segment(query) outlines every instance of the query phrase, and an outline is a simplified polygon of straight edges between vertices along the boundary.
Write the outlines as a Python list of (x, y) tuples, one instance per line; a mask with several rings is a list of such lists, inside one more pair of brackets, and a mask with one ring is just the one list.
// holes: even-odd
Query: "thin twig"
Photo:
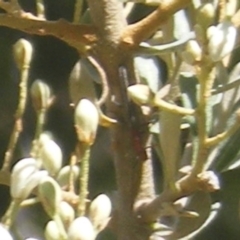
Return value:
[(27, 99), (27, 86), (29, 71), (30, 66), (28, 65), (29, 66), (24, 66), (24, 68), (20, 69), (21, 73), (21, 79), (19, 85), (19, 101), (15, 116), (15, 122), (12, 134), (10, 138), (9, 144), (5, 154), (5, 157), (3, 162), (2, 169), (4, 171), (8, 171), (11, 165), (12, 157), (21, 132), (22, 132), (22, 118), (25, 111)]
[(13, 222), (15, 219), (20, 207), (20, 205), (22, 201), (23, 200), (17, 199), (12, 199), (12, 200), (7, 210), (2, 218), (2, 220), (1, 221), (4, 226), (8, 229), (12, 226)]
[(234, 88), (236, 88), (240, 86), (240, 78), (238, 77), (235, 81), (228, 83), (224, 85), (217, 86), (214, 90), (213, 88), (211, 92), (212, 94), (213, 95), (225, 92)]
[(222, 141), (230, 137), (239, 129), (240, 125), (239, 121), (237, 119), (236, 122), (227, 130), (221, 133), (216, 135), (216, 136), (209, 138), (206, 140), (206, 144), (209, 148), (210, 147), (214, 146), (218, 144)]
[(138, 22), (134, 24), (128, 26), (125, 30), (122, 35), (122, 42), (124, 45), (137, 46), (139, 45), (139, 43), (145, 40), (151, 36), (160, 26), (163, 23), (171, 16), (176, 12), (191, 3), (191, 1), (189, 0), (169, 0), (162, 3), (161, 3), (157, 9), (145, 18)]
[(227, 1), (225, 0), (220, 0), (219, 3), (219, 22), (222, 22), (224, 19), (226, 15), (226, 7)]
[(90, 148), (88, 145), (86, 150), (85, 148), (84, 156), (81, 160), (81, 167), (80, 186), (79, 200), (78, 207), (78, 216), (82, 216), (85, 215), (86, 210), (86, 206), (88, 193), (88, 189), (89, 171), (89, 162), (90, 152)]
[(99, 107), (100, 106), (103, 104), (104, 104), (107, 99), (109, 95), (109, 85), (108, 87), (107, 77), (105, 72), (98, 62), (91, 56), (88, 57), (88, 58), (90, 62), (91, 62), (98, 72), (101, 80), (102, 86), (102, 93), (100, 98), (97, 103)]
[(73, 153), (70, 159), (70, 167), (69, 182), (68, 186), (69, 192), (70, 192), (74, 194), (75, 194), (74, 179), (75, 176), (73, 175), (75, 174), (73, 170), (75, 165), (77, 161), (77, 158), (75, 154)]
[(184, 115), (193, 115), (195, 112), (195, 110), (191, 109), (189, 109), (175, 105), (171, 103), (167, 102), (166, 101), (161, 99), (157, 99), (154, 103), (154, 106), (158, 107), (161, 110), (163, 110), (177, 114)]
[(193, 169), (191, 174), (196, 175), (200, 173), (204, 170), (208, 155), (209, 148), (206, 142), (207, 142), (208, 136), (208, 125), (207, 127), (208, 118), (207, 107), (209, 103), (209, 99), (211, 96), (211, 92), (215, 77), (215, 69), (212, 64), (206, 63), (206, 66), (204, 63), (199, 69), (199, 70), (198, 74), (197, 74), (200, 85), (198, 101), (198, 105), (196, 111), (197, 124), (198, 132), (198, 147), (196, 159), (193, 160), (194, 164)]
[(74, 15), (74, 17), (73, 22), (75, 23), (79, 23), (81, 19), (81, 15), (82, 11), (83, 0), (75, 0)]

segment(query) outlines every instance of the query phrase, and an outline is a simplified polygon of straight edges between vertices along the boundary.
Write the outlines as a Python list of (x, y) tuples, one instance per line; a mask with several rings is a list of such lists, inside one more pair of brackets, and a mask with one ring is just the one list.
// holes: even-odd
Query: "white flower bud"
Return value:
[(89, 145), (92, 145), (95, 139), (97, 131), (97, 129), (99, 121), (99, 114), (97, 109), (93, 103), (87, 99), (83, 99), (81, 100), (80, 100), (75, 110), (75, 124), (77, 131), (79, 141), (83, 142)]
[(42, 179), (44, 179), (47, 175), (48, 177), (48, 172), (44, 170), (35, 172), (30, 176), (29, 177), (26, 181), (25, 186), (27, 186), (23, 189), (22, 194), (22, 195), (24, 199), (28, 197), (33, 189), (37, 186), (38, 186), (38, 185)]
[(108, 196), (104, 194), (100, 194), (92, 201), (89, 210), (89, 218), (95, 228), (97, 229), (101, 228), (101, 225), (104, 224), (109, 217), (111, 213), (111, 207), (112, 209), (111, 202)]
[(216, 27), (214, 26), (209, 27), (207, 31), (207, 35), (209, 40), (208, 47), (209, 54), (213, 62), (215, 62), (219, 61), (228, 54), (234, 49), (237, 33), (236, 27), (229, 21), (225, 21), (219, 24)]
[(66, 228), (68, 228), (72, 221), (74, 220), (75, 214), (74, 210), (71, 205), (70, 206), (67, 202), (63, 201), (60, 204), (59, 209), (59, 213), (62, 220)]
[(49, 86), (47, 84), (40, 80), (35, 80), (37, 81), (34, 81), (31, 87), (31, 91), (30, 91), (34, 107), (36, 111), (43, 109), (47, 109), (50, 105), (52, 103), (51, 90)]
[(153, 95), (150, 89), (147, 85), (141, 84), (137, 84), (128, 87), (127, 90), (129, 96), (135, 103), (139, 105), (143, 105), (150, 104), (152, 99), (153, 99)]
[[(70, 173), (71, 171), (71, 166), (67, 165), (62, 168), (61, 169), (58, 174), (57, 178), (57, 182), (58, 182), (60, 186), (65, 186), (69, 184)], [(80, 170), (78, 166), (74, 165), (72, 170), (73, 172), (73, 181), (75, 182), (77, 180), (80, 173)]]
[(19, 199), (25, 199), (28, 192), (30, 193), (32, 189), (28, 186), (26, 184), (31, 176), (31, 175), (36, 173), (38, 170), (35, 159), (31, 158), (26, 158), (21, 160), (15, 165), (11, 174), (11, 184), (10, 191), (12, 198)]
[(43, 178), (39, 185), (38, 186), (39, 197), (42, 204), (45, 210), (49, 216), (53, 218), (57, 214), (59, 213), (59, 209), (60, 203), (62, 200), (62, 192), (60, 187), (56, 181), (52, 178), (48, 176), (44, 178)]
[(186, 48), (186, 49), (182, 54), (182, 58), (183, 56), (184, 61), (191, 65), (201, 60), (202, 54), (202, 52), (200, 47), (196, 40), (191, 40), (187, 43)]
[(46, 138), (45, 137), (40, 139), (40, 146), (39, 157), (42, 161), (44, 168), (48, 171), (50, 175), (55, 176), (58, 172), (60, 169), (62, 165), (62, 153), (61, 149), (52, 139)]
[(92, 224), (89, 220), (89, 219), (83, 216), (76, 218), (71, 224), (68, 231), (68, 240), (94, 240), (95, 238), (95, 233)]
[(1, 239), (6, 240), (13, 240), (12, 236), (10, 234), (6, 228), (1, 224), (0, 225), (0, 233)]
[(17, 65), (19, 69), (20, 70), (24, 68), (28, 68), (30, 64), (32, 58), (32, 54), (33, 50), (32, 46), (29, 41), (28, 41), (24, 39), (20, 39), (14, 44), (13, 49), (14, 57)]
[(83, 60), (79, 60), (74, 66), (70, 74), (69, 79), (69, 94), (71, 99), (75, 106), (80, 100), (81, 99), (86, 98), (93, 102), (97, 102), (97, 97), (94, 86), (94, 81), (92, 77), (87, 70), (83, 62)]
[(54, 222), (53, 220), (48, 222), (45, 228), (44, 233), (46, 240), (57, 240), (61, 239), (61, 235), (58, 227), (55, 221)]

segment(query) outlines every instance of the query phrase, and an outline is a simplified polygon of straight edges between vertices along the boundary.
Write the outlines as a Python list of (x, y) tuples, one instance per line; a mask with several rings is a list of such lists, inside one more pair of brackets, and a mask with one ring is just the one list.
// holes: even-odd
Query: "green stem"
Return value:
[(26, 104), (27, 98), (27, 83), (29, 72), (29, 66), (27, 66), (21, 69), (21, 79), (19, 85), (19, 101), (17, 109), (15, 115), (15, 122), (13, 130), (10, 139), (7, 150), (6, 149), (5, 157), (3, 162), (2, 169), (4, 171), (9, 171), (10, 166), (14, 151), (21, 132), (22, 130), (22, 118), (25, 111)]
[(19, 209), (20, 205), (22, 201), (23, 200), (17, 199), (13, 199), (10, 204), (6, 212), (2, 218), (2, 221), (1, 221), (4, 226), (8, 229), (12, 226), (13, 222), (14, 221)]
[(196, 110), (197, 125), (198, 131), (198, 150), (192, 173), (192, 175), (196, 175), (200, 173), (204, 170), (205, 165), (207, 161), (208, 153), (209, 146), (207, 145), (208, 133), (208, 128), (207, 124), (209, 115), (207, 112), (209, 98), (211, 97), (211, 92), (214, 81), (215, 73), (214, 69), (215, 70), (211, 64), (207, 65), (207, 64), (203, 66), (202, 65), (199, 71), (198, 78), (200, 84), (199, 95), (198, 106)]
[(35, 135), (32, 146), (31, 152), (31, 156), (37, 159), (38, 157), (38, 151), (39, 153), (38, 147), (38, 143), (41, 133), (42, 133), (45, 122), (46, 110), (47, 109), (44, 108), (40, 109), (37, 113), (37, 123), (36, 128)]
[(74, 17), (73, 22), (75, 23), (79, 23), (81, 19), (81, 14), (82, 10), (83, 0), (75, 0)]
[(89, 162), (90, 152), (90, 148), (88, 145), (87, 148), (85, 150), (84, 155), (81, 161), (81, 167), (80, 186), (79, 201), (78, 210), (78, 214), (79, 216), (83, 216), (85, 214), (86, 208), (86, 201), (88, 193), (88, 189), (89, 171)]
[(196, 110), (184, 108), (173, 104), (165, 101), (166, 100), (158, 99), (156, 98), (154, 101), (153, 105), (157, 107), (161, 110), (164, 110), (175, 114), (184, 115), (192, 115), (196, 112), (194, 111)]
[(222, 141), (228, 138), (232, 135), (239, 129), (240, 125), (239, 121), (236, 121), (230, 128), (223, 132), (218, 134), (215, 136), (207, 139), (206, 141), (206, 145), (209, 147), (214, 146), (218, 144)]
[(34, 198), (26, 199), (23, 201), (22, 201), (20, 206), (23, 207), (27, 207), (38, 203), (41, 201), (36, 197)]
[(39, 139), (40, 136), (43, 130), (44, 125), (45, 123), (46, 109), (44, 108), (40, 110), (39, 110), (37, 114), (37, 123), (35, 135), (35, 139)]
[(74, 180), (74, 174), (75, 176), (74, 169), (74, 165), (76, 164), (77, 160), (77, 158), (75, 154), (74, 153), (71, 157), (70, 162), (70, 168), (69, 183), (69, 187), (68, 187), (70, 192), (75, 193)]

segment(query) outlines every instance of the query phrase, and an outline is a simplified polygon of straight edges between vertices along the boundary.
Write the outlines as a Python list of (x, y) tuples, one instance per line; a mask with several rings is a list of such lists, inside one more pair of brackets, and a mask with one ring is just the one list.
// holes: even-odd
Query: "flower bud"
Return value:
[(209, 54), (213, 62), (215, 62), (219, 61), (228, 54), (234, 49), (237, 33), (236, 27), (230, 22), (230, 21), (226, 20), (225, 21), (221, 23), (216, 26), (212, 26), (208, 28), (207, 32), (207, 36), (209, 40), (208, 47)]
[[(61, 169), (58, 174), (57, 178), (57, 182), (58, 182), (60, 186), (65, 186), (69, 184), (69, 180), (71, 172), (71, 166), (67, 165), (62, 168)], [(77, 180), (80, 173), (80, 170), (78, 166), (74, 165), (72, 168), (73, 174), (73, 181), (75, 182)]]
[(153, 94), (148, 86), (143, 84), (138, 84), (127, 87), (127, 91), (129, 96), (133, 101), (134, 102), (139, 105), (143, 105), (150, 104), (153, 98)]
[(100, 229), (102, 224), (104, 224), (109, 217), (111, 213), (111, 202), (108, 196), (104, 194), (100, 194), (92, 201), (89, 210), (89, 218), (93, 225), (96, 229)]
[(182, 54), (182, 56), (185, 61), (186, 62), (191, 65), (193, 65), (195, 63), (200, 61), (202, 56), (202, 52), (200, 47), (197, 42), (198, 41), (192, 40), (191, 40), (187, 43), (186, 48), (186, 49)]
[(59, 213), (59, 209), (60, 203), (62, 200), (62, 192), (60, 187), (56, 181), (52, 178), (48, 176), (42, 180), (38, 186), (39, 197), (42, 204), (45, 210), (49, 216), (53, 218), (55, 216)]
[(94, 240), (95, 238), (95, 233), (92, 224), (89, 220), (89, 219), (83, 216), (76, 218), (71, 224), (68, 231), (68, 239), (71, 240)]
[(200, 5), (202, 6), (198, 9), (196, 19), (197, 17), (197, 22), (205, 29), (207, 29), (213, 22), (215, 14), (215, 10), (213, 4), (211, 3), (207, 3), (202, 5)]
[(68, 228), (72, 221), (74, 220), (75, 214), (74, 210), (71, 205), (70, 206), (67, 202), (63, 201), (60, 204), (59, 209), (59, 213), (62, 220), (64, 224), (65, 228)]
[(39, 1), (36, 3), (37, 14), (38, 18), (43, 18), (41, 19), (45, 20), (45, 7), (43, 3)]
[(45, 228), (44, 233), (46, 240), (57, 240), (61, 239), (61, 235), (58, 227), (55, 221), (54, 222), (53, 220), (48, 222)]
[(48, 171), (50, 175), (55, 176), (58, 172), (60, 169), (62, 165), (62, 153), (61, 149), (52, 139), (46, 138), (42, 138), (40, 142), (40, 146), (39, 157), (42, 161), (44, 168)]
[(97, 101), (97, 96), (95, 91), (93, 79), (89, 72), (87, 70), (85, 65), (84, 64), (83, 60), (79, 60), (74, 66), (70, 74), (69, 79), (69, 94), (71, 99), (75, 106), (80, 100), (81, 99), (86, 98), (93, 102)]
[(44, 170), (40, 170), (42, 171), (38, 171), (34, 173), (26, 180), (25, 187), (22, 192), (22, 195), (25, 200), (30, 194), (33, 189), (38, 186), (38, 185), (42, 180), (43, 179), (47, 176), (48, 176), (48, 172)]
[(38, 111), (42, 109), (47, 109), (50, 105), (52, 103), (51, 90), (47, 84), (40, 80), (35, 80), (37, 81), (34, 81), (31, 87), (31, 91), (30, 91), (34, 107), (36, 111)]
[(6, 228), (1, 224), (0, 225), (0, 233), (1, 239), (8, 240), (13, 240), (12, 236), (10, 234)]
[(89, 145), (92, 145), (95, 140), (98, 125), (99, 121), (99, 114), (97, 109), (93, 103), (87, 99), (84, 99), (80, 100), (75, 110), (75, 124), (79, 141)]
[(21, 70), (24, 68), (28, 68), (30, 64), (32, 58), (32, 54), (33, 50), (32, 46), (29, 41), (28, 41), (24, 39), (20, 39), (14, 44), (13, 49), (14, 57), (18, 68)]
[(35, 159), (31, 158), (25, 158), (16, 163), (11, 174), (11, 184), (10, 191), (12, 198), (19, 199), (25, 199), (31, 191), (32, 190), (31, 186), (27, 186), (26, 184), (31, 176), (37, 172), (38, 170)]

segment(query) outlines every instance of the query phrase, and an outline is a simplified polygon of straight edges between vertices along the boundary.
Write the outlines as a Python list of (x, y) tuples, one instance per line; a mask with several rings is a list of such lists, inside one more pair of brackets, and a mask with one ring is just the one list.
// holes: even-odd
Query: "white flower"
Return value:
[(221, 23), (216, 26), (212, 26), (208, 28), (207, 32), (208, 40), (209, 38), (208, 48), (209, 54), (213, 62), (215, 62), (219, 61), (228, 54), (234, 49), (237, 34), (237, 30), (235, 26), (229, 21), (225, 20), (225, 21)]
[(26, 182), (27, 183), (30, 177), (38, 171), (37, 165), (35, 159), (31, 158), (25, 158), (16, 163), (11, 174), (11, 186), (10, 191), (12, 198), (19, 199), (25, 199), (30, 193), (32, 189), (32, 186), (27, 186)]

